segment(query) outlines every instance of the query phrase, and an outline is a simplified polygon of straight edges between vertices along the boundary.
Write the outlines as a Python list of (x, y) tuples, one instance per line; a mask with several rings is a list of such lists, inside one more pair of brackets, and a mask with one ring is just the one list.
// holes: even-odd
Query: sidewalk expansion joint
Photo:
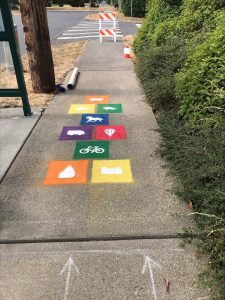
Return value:
[(109, 236), (84, 237), (72, 238), (49, 238), (31, 239), (27, 239), (15, 240), (17, 239), (9, 240), (11, 239), (4, 240), (0, 240), (0, 245), (4, 245), (23, 244), (33, 244), (54, 243), (72, 243), (93, 242), (101, 242), (120, 241), (124, 241), (145, 240), (155, 240), (160, 239), (158, 240), (169, 239), (179, 239), (181, 238), (180, 234), (176, 233), (172, 233), (170, 234), (163, 234), (141, 235), (134, 235)]

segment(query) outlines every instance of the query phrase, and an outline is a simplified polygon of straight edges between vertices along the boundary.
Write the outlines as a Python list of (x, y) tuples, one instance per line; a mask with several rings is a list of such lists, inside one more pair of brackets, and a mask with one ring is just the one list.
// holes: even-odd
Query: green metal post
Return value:
[(0, 32), (0, 41), (8, 41), (10, 46), (11, 53), (15, 71), (18, 85), (18, 89), (0, 89), (0, 96), (5, 97), (18, 97), (18, 96), (22, 98), (24, 115), (26, 116), (30, 116), (32, 114), (29, 102), (24, 78), (23, 74), (23, 70), (21, 60), (18, 51), (14, 29), (13, 21), (11, 11), (8, 0), (1, 0), (0, 5), (4, 25), (5, 29), (5, 32)]

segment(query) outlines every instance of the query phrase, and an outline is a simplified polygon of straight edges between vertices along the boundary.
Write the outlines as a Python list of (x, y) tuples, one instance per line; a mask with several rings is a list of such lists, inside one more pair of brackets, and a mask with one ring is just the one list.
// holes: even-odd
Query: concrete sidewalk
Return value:
[[(156, 121), (151, 109), (145, 100), (134, 72), (132, 62), (123, 58), (123, 43), (118, 43), (93, 41), (89, 43), (79, 63), (80, 74), (76, 90), (55, 97), (54, 101), (48, 107), (4, 179), (1, 187), (0, 238), (9, 242), (13, 240), (29, 240), (36, 244), (0, 245), (1, 259), (0, 298), (9, 300), (46, 299), (152, 299), (193, 300), (205, 294), (192, 285), (200, 268), (193, 249), (185, 250), (179, 248), (179, 240), (165, 238), (177, 233), (189, 223), (180, 218), (174, 217), (175, 213), (186, 214), (190, 212), (183, 203), (169, 192), (173, 183), (163, 167), (164, 163), (154, 152), (159, 147), (160, 138)], [(109, 104), (121, 103), (123, 107), (123, 114), (109, 114), (110, 125), (122, 125), (126, 127), (127, 139), (110, 141), (110, 160), (130, 160), (134, 182), (129, 183), (109, 184), (91, 184), (91, 176), (92, 159), (89, 163), (87, 185), (64, 185), (44, 186), (43, 181), (47, 172), (49, 162), (53, 160), (72, 161), (75, 145), (74, 141), (58, 141), (63, 126), (80, 126), (81, 114), (68, 114), (71, 104), (84, 104), (86, 95), (108, 95), (110, 100)], [(159, 236), (154, 240), (140, 239), (136, 237)], [(66, 240), (74, 239), (81, 242), (67, 243)], [(117, 238), (121, 241), (112, 241), (112, 237)]]
[(22, 108), (0, 108), (0, 139), (1, 143), (0, 148), (0, 182), (23, 145), (34, 127), (38, 121), (41, 115), (41, 110), (37, 108), (33, 108), (32, 111), (33, 113), (31, 117), (24, 117)]

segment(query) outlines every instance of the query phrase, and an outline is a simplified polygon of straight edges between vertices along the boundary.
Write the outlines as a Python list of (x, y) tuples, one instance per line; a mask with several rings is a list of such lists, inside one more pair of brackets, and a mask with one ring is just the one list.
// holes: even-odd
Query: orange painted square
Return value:
[(92, 96), (86, 96), (86, 98), (85, 103), (88, 104), (108, 104), (109, 102), (109, 96), (103, 95), (94, 95)]
[[(84, 160), (80, 161), (50, 161), (48, 169), (47, 174), (44, 180), (44, 184), (46, 185), (50, 185), (79, 184), (83, 184), (87, 183), (87, 173), (89, 161), (87, 160)], [(59, 173), (60, 173), (65, 169), (68, 167), (69, 166), (70, 166), (74, 169), (76, 174), (74, 178), (58, 178)]]

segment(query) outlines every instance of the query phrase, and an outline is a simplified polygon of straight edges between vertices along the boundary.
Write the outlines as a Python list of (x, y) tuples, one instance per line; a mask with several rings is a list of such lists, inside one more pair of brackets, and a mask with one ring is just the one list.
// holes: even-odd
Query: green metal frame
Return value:
[(4, 41), (9, 42), (12, 58), (18, 85), (18, 89), (0, 89), (0, 97), (22, 97), (24, 115), (29, 117), (32, 113), (28, 99), (28, 95), (23, 74), (23, 70), (21, 61), (17, 46), (14, 29), (13, 21), (11, 11), (8, 0), (0, 0), (0, 5), (5, 31), (3, 32), (0, 31), (0, 42)]

